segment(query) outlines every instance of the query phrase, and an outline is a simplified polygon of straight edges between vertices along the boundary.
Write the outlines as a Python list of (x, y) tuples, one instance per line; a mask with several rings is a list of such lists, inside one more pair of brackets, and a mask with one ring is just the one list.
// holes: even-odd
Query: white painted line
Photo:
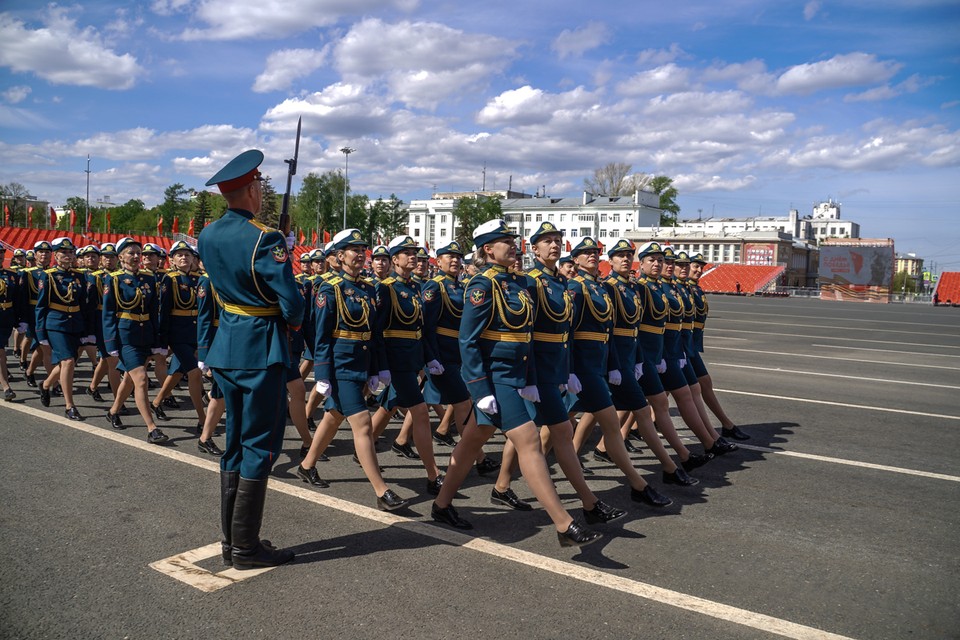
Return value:
[(960, 420), (960, 416), (941, 414), (928, 413), (882, 407), (872, 406), (812, 399), (789, 396), (782, 396), (776, 395), (715, 388), (715, 391), (732, 394), (791, 401), (841, 407), (862, 410), (867, 410), (903, 414), (913, 416), (918, 416), (954, 420)]
[(954, 354), (929, 353), (913, 351), (903, 351), (888, 349), (881, 349), (853, 346), (849, 346), (822, 344), (813, 344), (810, 346), (834, 349), (840, 349), (866, 351), (874, 351), (886, 353), (900, 354), (904, 354), (916, 356), (945, 357), (949, 357), (960, 358), (960, 355)]
[(710, 350), (719, 350), (745, 352), (753, 354), (780, 355), (785, 356), (811, 358), (863, 363), (870, 364), (880, 364), (890, 366), (906, 366), (916, 368), (925, 368), (940, 369), (952, 371), (960, 371), (960, 367), (953, 367), (942, 365), (921, 364), (911, 363), (869, 360), (854, 358), (847, 358), (835, 356), (825, 356), (821, 355), (790, 352), (762, 351), (754, 349), (743, 349), (731, 347), (712, 346)]
[[(844, 342), (859, 342), (876, 343), (890, 345), (890, 340), (863, 339), (844, 337), (846, 336), (813, 336), (809, 333), (791, 333), (747, 330), (717, 327), (709, 326), (710, 331), (705, 334), (708, 340), (720, 337), (713, 335), (713, 330), (720, 332), (728, 332), (754, 334), (766, 336), (775, 336), (808, 338), (815, 338), (819, 340), (840, 340)], [(898, 342), (895, 343), (899, 346), (916, 346), (929, 347), (941, 349), (956, 349), (960, 350), (960, 345), (956, 346), (948, 345), (926, 343)]]
[(960, 482), (960, 476), (950, 475), (877, 464), (832, 457), (774, 449), (760, 446), (737, 443), (740, 448), (804, 459), (820, 461), (856, 467), (890, 472), (933, 479)]
[[(917, 331), (900, 330), (892, 329), (880, 329), (856, 327), (848, 325), (844, 326), (830, 325), (817, 325), (797, 323), (754, 321), (745, 321), (741, 319), (717, 317), (710, 317), (708, 321), (710, 326), (719, 321), (735, 322), (741, 324), (753, 324), (765, 325), (801, 327), (808, 330), (830, 329), (850, 331), (855, 331), (859, 333), (875, 332), (890, 333), (898, 333), (916, 335)], [(940, 336), (951, 338), (955, 338), (959, 335), (952, 333), (932, 333), (925, 330), (924, 335), (933, 337)]]
[(709, 365), (716, 366), (727, 367), (762, 371), (767, 372), (774, 371), (780, 373), (790, 373), (799, 374), (805, 376), (813, 376), (839, 378), (844, 379), (905, 385), (921, 386), (945, 389), (951, 389), (960, 390), (960, 386), (918, 382), (903, 380), (882, 379), (818, 372), (805, 371), (766, 367), (717, 362), (713, 361)]
[(222, 572), (214, 573), (194, 564), (197, 562), (221, 555), (221, 543), (217, 542), (151, 563), (150, 567), (201, 591), (208, 593), (216, 591), (253, 577), (260, 575), (275, 568), (271, 567), (241, 571), (231, 568), (227, 568)]
[(740, 337), (717, 336), (712, 336), (712, 339), (722, 340), (741, 341), (746, 341), (749, 339)]
[[(832, 320), (844, 322), (866, 322), (874, 324), (906, 324), (912, 326), (919, 324), (915, 321), (903, 321), (855, 318), (837, 317), (826, 317), (819, 315), (810, 316), (806, 315), (798, 315), (791, 313), (789, 318), (804, 318), (812, 320)], [(721, 314), (731, 314), (753, 316), (766, 316), (783, 317), (784, 313), (767, 313), (747, 311), (722, 310)], [(924, 328), (933, 327), (941, 327), (954, 329), (958, 328), (956, 324), (943, 324), (923, 323)]]

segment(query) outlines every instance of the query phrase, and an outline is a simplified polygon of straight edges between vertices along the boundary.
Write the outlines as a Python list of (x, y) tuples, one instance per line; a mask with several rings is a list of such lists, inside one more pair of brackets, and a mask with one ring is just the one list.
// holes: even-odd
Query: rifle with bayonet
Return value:
[(286, 189), (282, 201), (281, 212), (278, 221), (278, 229), (282, 232), (285, 237), (289, 234), (291, 226), (289, 212), (289, 205), (293, 176), (296, 175), (302, 122), (302, 115), (298, 120), (294, 158), (283, 161), (288, 165), (288, 171)]

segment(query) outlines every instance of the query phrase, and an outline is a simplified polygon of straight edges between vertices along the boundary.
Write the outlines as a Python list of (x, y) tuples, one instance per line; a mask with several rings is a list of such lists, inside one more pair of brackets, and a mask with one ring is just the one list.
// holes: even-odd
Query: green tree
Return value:
[[(8, 208), (10, 213), (10, 222), (11, 226), (25, 226), (27, 205), (26, 198), (28, 194), (28, 190), (23, 184), (16, 182), (11, 182), (4, 185), (0, 185), (0, 198), (2, 198), (4, 206)], [(5, 222), (5, 218), (0, 218), (0, 222)]]
[(892, 293), (915, 293), (917, 290), (917, 281), (916, 277), (911, 275), (905, 271), (901, 271), (894, 275), (892, 287)]
[(264, 176), (262, 182), (262, 200), (261, 209), (256, 217), (261, 223), (273, 228), (277, 228), (279, 221), (279, 215), (282, 202), (282, 195), (278, 194), (273, 186), (269, 176)]
[(123, 204), (115, 206), (110, 209), (111, 221), (110, 227), (112, 232), (117, 233), (126, 233), (134, 231), (135, 220), (147, 210), (143, 201), (138, 199), (132, 199)]
[(213, 213), (213, 207), (212, 198), (210, 192), (204, 190), (198, 193), (193, 203), (194, 208), (192, 218), (194, 221), (194, 233), (198, 236), (208, 220), (210, 220)]
[(457, 222), (457, 231), (456, 239), (465, 247), (473, 246), (472, 236), (474, 229), (484, 222), (502, 217), (501, 197), (478, 196), (461, 198), (456, 201), (452, 210)]
[(395, 194), (391, 194), (390, 198), (385, 201), (381, 196), (370, 207), (371, 228), (370, 241), (375, 244), (387, 243), (402, 232), (407, 223), (408, 217), (406, 209), (402, 207), (403, 201), (397, 198)]
[(162, 215), (163, 219), (163, 232), (169, 231), (175, 216), (182, 216), (187, 207), (189, 190), (185, 188), (183, 184), (176, 183), (167, 187), (164, 192), (164, 201), (158, 208), (158, 215)]
[(659, 208), (662, 210), (660, 226), (676, 226), (678, 221), (678, 215), (680, 211), (680, 207), (676, 204), (675, 199), (679, 195), (677, 189), (672, 186), (674, 179), (661, 175), (653, 177), (649, 182), (649, 186), (653, 192), (659, 196)]
[[(66, 215), (61, 216), (57, 224), (57, 229), (66, 231), (81, 232), (85, 231), (85, 218), (86, 202), (85, 198), (77, 196), (72, 196), (67, 198), (64, 207)], [(72, 226), (70, 225), (71, 211), (75, 212), (76, 224)]]

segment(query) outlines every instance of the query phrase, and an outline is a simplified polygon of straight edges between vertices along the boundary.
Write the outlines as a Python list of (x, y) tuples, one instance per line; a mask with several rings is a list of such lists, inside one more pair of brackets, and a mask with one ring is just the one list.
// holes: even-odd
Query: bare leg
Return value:
[(735, 424), (725, 413), (714, 390), (711, 376), (709, 374), (699, 378), (700, 387), (703, 400), (716, 417), (720, 420), (722, 427), (730, 429), (736, 426)]
[(445, 478), (435, 502), (438, 507), (443, 508), (449, 507), (453, 499), (472, 467), (473, 461), (485, 442), (495, 433), (495, 428), (490, 425), (479, 426), (472, 420), (469, 424), (465, 425), (461, 433), (461, 437), (450, 456), (450, 460)]
[(706, 449), (711, 448), (716, 440), (716, 436), (710, 434), (709, 430), (701, 421), (689, 387), (686, 386), (670, 391), (671, 396), (673, 397), (683, 420), (694, 433)]
[(528, 422), (520, 426), (509, 430), (505, 432), (508, 439), (516, 448), (522, 474), (528, 485), (553, 522), (558, 532), (566, 532), (573, 520), (562, 504), (550, 477), (546, 461), (541, 451), (538, 431), (533, 422)]
[(171, 395), (173, 389), (183, 377), (182, 373), (178, 372), (173, 374), (167, 375), (161, 381), (161, 387), (155, 397), (155, 406), (160, 406), (162, 400)]
[(440, 422), (436, 430), (438, 434), (444, 435), (448, 434), (450, 426), (453, 421), (454, 415), (454, 410), (453, 405), (448, 405), (444, 411)]
[(584, 413), (576, 425), (573, 437), (573, 446), (578, 453), (582, 448), (596, 424), (596, 419), (593, 413)]
[(432, 435), (427, 408), (425, 402), (408, 408), (408, 412), (412, 417), (412, 433), (415, 446), (423, 464), (429, 481), (435, 480), (439, 474), (439, 469), (436, 464), (432, 444)]
[(562, 471), (577, 493), (581, 500), (584, 509), (591, 510), (596, 505), (597, 499), (596, 495), (591, 491), (584, 478), (579, 458), (573, 446), (572, 440), (573, 434), (573, 425), (568, 421), (562, 423), (551, 425), (541, 431), (549, 431), (551, 435), (551, 440), (554, 444), (554, 455)]
[(508, 438), (503, 447), (500, 470), (495, 485), (495, 489), (500, 492), (506, 492), (510, 487), (513, 473), (519, 468), (517, 451), (515, 446), (512, 441)]
[[(136, 404), (149, 432), (151, 432), (157, 428), (149, 408), (150, 401), (148, 391), (147, 373), (145, 367), (141, 366), (126, 373), (125, 380), (129, 378), (133, 387)], [(116, 401), (114, 406), (119, 410)]]
[(75, 406), (73, 399), (73, 383), (76, 360), (72, 358), (71, 359), (63, 360), (59, 363), (60, 373), (59, 377), (66, 407), (68, 409)]
[(375, 493), (378, 497), (382, 496), (389, 488), (385, 482), (380, 471), (374, 443), (372, 419), (369, 412), (364, 411), (346, 418), (352, 430), (356, 454), (364, 472), (374, 489)]
[(290, 397), (289, 408), (291, 419), (302, 441), (302, 446), (311, 446), (312, 440), (307, 424), (307, 417), (305, 401), (306, 396), (305, 387), (301, 378), (287, 383), (287, 389)]
[[(411, 433), (413, 424), (413, 419), (412, 412), (408, 411), (404, 418), (401, 428), (394, 441), (399, 445), (405, 445), (409, 443)], [(429, 415), (427, 412), (427, 419), (429, 422)]]
[(614, 408), (610, 406), (595, 413), (596, 418), (600, 425), (600, 429), (606, 437), (606, 441), (608, 446), (607, 453), (616, 466), (623, 472), (631, 487), (638, 491), (642, 491), (647, 485), (634, 466), (626, 450), (624, 442), (620, 435), (620, 421)]
[(649, 448), (661, 463), (663, 470), (669, 473), (676, 471), (677, 466), (666, 449), (657, 432), (648, 410), (645, 408), (636, 411), (632, 414), (636, 422), (639, 433)]
[(697, 383), (689, 386), (693, 402), (696, 408), (702, 422), (715, 441), (720, 435), (712, 425), (702, 398), (700, 385)]
[(690, 458), (690, 452), (683, 443), (672, 421), (669, 411), (669, 402), (665, 391), (647, 398), (655, 417), (655, 426), (678, 455), (683, 462)]
[(340, 413), (334, 410), (330, 410), (325, 412), (324, 416), (317, 428), (314, 435), (308, 452), (302, 461), (300, 465), (303, 469), (311, 469), (315, 466), (320, 456), (334, 438), (338, 429), (344, 418)]
[(225, 410), (225, 404), (223, 399), (211, 398), (208, 405), (202, 433), (199, 438), (201, 442), (208, 442), (213, 436), (217, 425)]
[(188, 389), (191, 400), (197, 414), (199, 423), (204, 424), (206, 420), (205, 410), (202, 399), (203, 394), (202, 373), (198, 367), (187, 373), (188, 385)]

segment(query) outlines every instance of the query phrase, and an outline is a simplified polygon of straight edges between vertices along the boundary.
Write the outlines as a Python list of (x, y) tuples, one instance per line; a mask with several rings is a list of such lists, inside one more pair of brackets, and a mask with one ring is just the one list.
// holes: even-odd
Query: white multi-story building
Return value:
[(415, 240), (427, 242), (432, 249), (447, 244), (457, 236), (458, 222), (452, 211), (458, 199), (469, 197), (500, 197), (502, 210), (506, 223), (522, 237), (526, 238), (538, 228), (541, 222), (550, 221), (562, 231), (566, 240), (574, 245), (584, 236), (592, 236), (603, 244), (609, 244), (637, 227), (653, 226), (659, 223), (662, 211), (658, 207), (660, 197), (651, 192), (639, 191), (630, 196), (598, 196), (585, 192), (578, 198), (531, 197), (509, 191), (435, 194), (430, 200), (412, 200), (408, 207), (408, 232)]

